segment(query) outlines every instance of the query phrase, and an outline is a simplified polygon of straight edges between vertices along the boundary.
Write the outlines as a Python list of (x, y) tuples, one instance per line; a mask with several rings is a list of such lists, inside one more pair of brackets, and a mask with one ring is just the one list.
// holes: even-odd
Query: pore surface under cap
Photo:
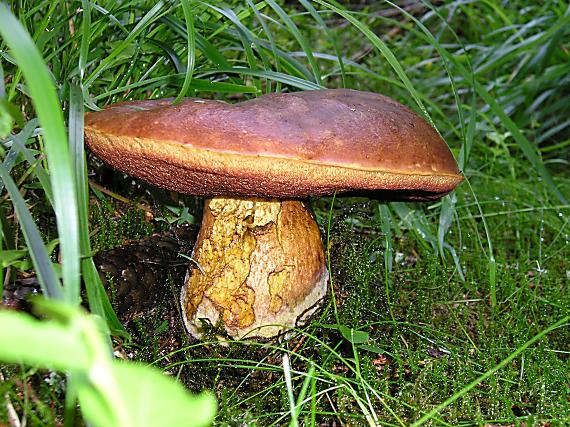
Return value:
[(87, 114), (85, 123), (86, 141), (94, 153), (118, 169), (162, 187), (181, 192), (208, 196), (219, 195), (298, 197), (349, 191), (402, 190), (405, 198), (432, 198), (450, 192), (462, 179), (449, 149), (433, 128), (408, 108), (385, 96), (366, 92), (340, 89), (268, 95), (236, 104), (189, 98), (175, 105), (169, 100), (137, 101), (113, 105), (100, 112)]

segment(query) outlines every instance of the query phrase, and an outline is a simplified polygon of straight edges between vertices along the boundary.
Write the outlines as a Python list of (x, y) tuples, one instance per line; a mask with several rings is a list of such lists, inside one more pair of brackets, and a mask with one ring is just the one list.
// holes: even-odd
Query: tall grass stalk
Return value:
[[(78, 216), (76, 208), (77, 203), (74, 173), (60, 104), (47, 69), (37, 48), (28, 34), (22, 27), (5, 4), (0, 4), (0, 34), (8, 45), (24, 76), (43, 132), (47, 160), (50, 167), (50, 178), (54, 201), (54, 209), (56, 216), (62, 261), (62, 272), (63, 286), (62, 293), (51, 295), (57, 298), (62, 298), (73, 304), (79, 304), (80, 282), (80, 257)], [(55, 280), (50, 274), (49, 280)], [(54, 281), (53, 289), (57, 286)], [(43, 278), (48, 280), (48, 275)]]

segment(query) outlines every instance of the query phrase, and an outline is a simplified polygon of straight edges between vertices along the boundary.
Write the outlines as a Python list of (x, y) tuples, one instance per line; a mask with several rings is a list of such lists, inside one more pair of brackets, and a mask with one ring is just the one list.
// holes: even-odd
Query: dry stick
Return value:
[[(11, 400), (8, 391), (4, 395), (6, 403), (7, 417), (11, 427), (20, 427), (21, 423), (17, 413), (11, 402)], [(0, 370), (0, 382), (4, 382), (5, 378)]]
[[(2, 289), (6, 289), (7, 288), (10, 281), (11, 273), (11, 266), (9, 265), (6, 267), (5, 274), (3, 281)], [(3, 379), (0, 372), (0, 381), (3, 381)]]
[[(90, 180), (88, 185), (99, 191), (119, 201), (129, 205), (133, 205), (132, 201), (94, 182)], [(153, 215), (154, 217), (154, 212), (148, 207), (140, 203), (136, 203), (138, 204), (134, 204), (136, 207), (144, 211)]]

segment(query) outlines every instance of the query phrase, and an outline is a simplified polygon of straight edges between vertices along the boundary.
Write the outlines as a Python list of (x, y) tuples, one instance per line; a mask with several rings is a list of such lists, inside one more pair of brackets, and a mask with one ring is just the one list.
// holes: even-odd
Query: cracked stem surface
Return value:
[(274, 336), (284, 328), (270, 325), (280, 324), (290, 327), (295, 325), (299, 317), (318, 303), (325, 293), (328, 276), (319, 229), (311, 214), (302, 202), (295, 200), (273, 200), (254, 198), (235, 199), (217, 197), (206, 201), (202, 225), (194, 251), (194, 258), (204, 270), (194, 269), (188, 274), (182, 302), (187, 328), (195, 337), (200, 335), (200, 318), (205, 318), (214, 324), (221, 323), (232, 337), (240, 337), (252, 330), (261, 327), (254, 335), (263, 336)]

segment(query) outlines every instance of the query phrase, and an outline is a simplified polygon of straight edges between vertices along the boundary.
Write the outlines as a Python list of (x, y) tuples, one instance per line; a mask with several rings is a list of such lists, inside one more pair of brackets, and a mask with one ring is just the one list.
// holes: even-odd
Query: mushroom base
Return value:
[(328, 278), (322, 241), (318, 227), (313, 217), (302, 202), (293, 200), (268, 200), (256, 198), (237, 199), (219, 197), (206, 200), (202, 224), (193, 253), (193, 258), (199, 267), (189, 269), (181, 295), (182, 311), (186, 327), (193, 336), (200, 338), (204, 331), (204, 321), (223, 327), (232, 338), (254, 337), (272, 337), (306, 320), (315, 310), (326, 293)]

